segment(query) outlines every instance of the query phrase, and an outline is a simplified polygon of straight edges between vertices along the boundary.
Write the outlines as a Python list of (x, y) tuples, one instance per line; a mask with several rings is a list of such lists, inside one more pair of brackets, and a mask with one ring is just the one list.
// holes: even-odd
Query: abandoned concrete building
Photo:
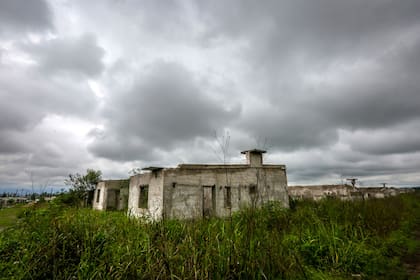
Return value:
[(403, 188), (383, 187), (367, 187), (365, 188), (358, 188), (358, 191), (362, 194), (363, 198), (367, 199), (370, 198), (383, 198), (387, 197), (396, 196), (400, 194), (405, 193), (413, 192), (414, 190), (415, 189)]
[(288, 186), (288, 191), (290, 198), (295, 199), (306, 199), (319, 200), (325, 198), (338, 198), (342, 200), (355, 200), (359, 199), (382, 198), (393, 196), (412, 191), (412, 189), (401, 188), (397, 188), (369, 187), (354, 187), (350, 185), (344, 184), (342, 185), (318, 185), (296, 186)]
[(351, 195), (356, 195), (355, 190), (352, 186), (345, 184), (341, 185), (319, 185), (297, 186), (289, 186), (288, 189), (289, 196), (294, 199), (308, 199), (319, 200), (323, 198), (330, 197), (334, 197), (339, 198), (345, 200), (350, 199)]
[(342, 200), (351, 200), (388, 197), (411, 191), (414, 189), (386, 188), (360, 188), (345, 184), (327, 185), (287, 186), (286, 165), (263, 164), (263, 155), (266, 151), (254, 149), (241, 152), (246, 155), (247, 164), (181, 164), (174, 168), (152, 167), (144, 168), (142, 173), (131, 177), (127, 180), (109, 180), (99, 182), (94, 193), (93, 208), (99, 210), (127, 210), (128, 215), (138, 217), (145, 217), (155, 220), (166, 218), (190, 219), (211, 216), (226, 217), (243, 207), (258, 206), (271, 201), (278, 201), (285, 207), (289, 207), (289, 199), (308, 199), (319, 200), (325, 198), (338, 198)]
[(285, 207), (289, 206), (286, 171), (285, 165), (273, 165), (263, 164), (263, 155), (266, 151), (254, 149), (242, 152), (247, 157), (247, 164), (220, 164), (216, 165), (202, 164), (181, 164), (174, 168), (151, 167), (143, 169), (146, 172), (131, 177), (129, 187), (128, 214), (137, 217), (145, 217), (155, 220), (166, 218), (172, 218), (189, 219), (210, 216), (227, 217), (244, 206), (257, 206), (270, 201), (279, 201)]
[(102, 210), (122, 210), (127, 209), (128, 195), (128, 190), (129, 180), (107, 180), (105, 181), (101, 181), (98, 183), (94, 192), (94, 195), (92, 203), (93, 209)]

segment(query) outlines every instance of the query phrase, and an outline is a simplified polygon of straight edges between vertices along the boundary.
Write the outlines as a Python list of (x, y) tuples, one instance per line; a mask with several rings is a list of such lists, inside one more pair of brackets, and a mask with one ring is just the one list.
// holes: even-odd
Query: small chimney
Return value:
[(261, 167), (263, 164), (263, 158), (262, 154), (267, 152), (265, 150), (253, 149), (251, 150), (242, 151), (241, 154), (245, 154), (246, 155), (247, 163), (251, 167)]

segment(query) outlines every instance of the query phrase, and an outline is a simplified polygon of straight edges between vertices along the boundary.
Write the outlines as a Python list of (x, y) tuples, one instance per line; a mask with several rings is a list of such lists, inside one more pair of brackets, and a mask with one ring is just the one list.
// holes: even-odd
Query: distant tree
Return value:
[(97, 183), (101, 180), (102, 174), (103, 173), (99, 170), (87, 169), (86, 175), (82, 175), (78, 173), (74, 174), (69, 174), (69, 178), (65, 180), (65, 184), (71, 186), (71, 190), (83, 192), (93, 190), (95, 189)]
[(82, 175), (78, 173), (74, 174), (69, 174), (69, 177), (65, 181), (66, 185), (70, 186), (69, 199), (70, 204), (83, 204), (86, 206), (88, 202), (89, 193), (92, 193), (95, 188), (97, 184), (102, 178), (102, 172), (99, 170), (87, 169), (86, 174)]

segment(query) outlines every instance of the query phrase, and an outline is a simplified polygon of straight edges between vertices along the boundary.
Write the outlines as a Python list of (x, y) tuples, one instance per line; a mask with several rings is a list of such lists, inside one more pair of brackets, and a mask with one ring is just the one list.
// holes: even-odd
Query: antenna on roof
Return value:
[(358, 179), (356, 178), (348, 178), (345, 180), (350, 181), (351, 184), (353, 188), (355, 188), (356, 182)]

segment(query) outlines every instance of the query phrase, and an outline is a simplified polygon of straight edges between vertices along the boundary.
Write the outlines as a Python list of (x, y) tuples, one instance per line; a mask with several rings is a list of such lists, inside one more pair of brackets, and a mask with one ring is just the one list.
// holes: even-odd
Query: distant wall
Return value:
[(326, 197), (336, 197), (341, 199), (345, 199), (350, 197), (353, 190), (352, 186), (346, 185), (310, 185), (308, 186), (289, 186), (288, 188), (289, 196), (294, 199), (308, 199), (319, 200)]
[(382, 198), (392, 196), (411, 191), (410, 189), (384, 188), (353, 188), (352, 186), (344, 184), (345, 185), (318, 185), (296, 186), (289, 186), (288, 188), (289, 196), (293, 199), (309, 199), (318, 200), (329, 197), (333, 197), (338, 198), (344, 200), (365, 199), (374, 198)]

